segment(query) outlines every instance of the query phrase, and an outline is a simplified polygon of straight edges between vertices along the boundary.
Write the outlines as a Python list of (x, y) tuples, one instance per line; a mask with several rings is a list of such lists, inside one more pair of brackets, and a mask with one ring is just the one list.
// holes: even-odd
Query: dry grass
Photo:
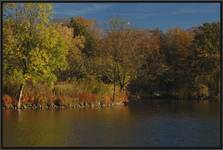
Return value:
[[(80, 81), (78, 82), (76, 81), (71, 83), (63, 82), (57, 83), (52, 89), (45, 85), (43, 85), (39, 84), (34, 86), (32, 85), (28, 85), (25, 87), (23, 97), (21, 103), (24, 105), (39, 106), (37, 105), (46, 106), (61, 106), (68, 107), (73, 105), (82, 104), (98, 104), (96, 103), (111, 104), (113, 101), (113, 86), (108, 84), (101, 83), (96, 81)], [(13, 95), (11, 96), (10, 97), (8, 93), (4, 93), (3, 100), (3, 104), (5, 107), (9, 107), (11, 105), (16, 106), (17, 102)], [(117, 91), (115, 102), (118, 102), (127, 100), (127, 96), (125, 93), (124, 95), (118, 92)]]

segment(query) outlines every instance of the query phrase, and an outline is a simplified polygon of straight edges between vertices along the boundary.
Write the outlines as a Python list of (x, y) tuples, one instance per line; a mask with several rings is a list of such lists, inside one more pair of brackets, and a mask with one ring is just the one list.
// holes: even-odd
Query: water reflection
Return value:
[(72, 110), (44, 111), (36, 111), (28, 110), (19, 112), (15, 111), (3, 111), (3, 142), (4, 146), (59, 146), (65, 147), (74, 146), (147, 146), (151, 147), (158, 146), (174, 146), (179, 147), (192, 146), (218, 146), (220, 142), (219, 133), (220, 128), (219, 123), (219, 104), (215, 103), (191, 101), (169, 101), (153, 100), (140, 103), (132, 103), (127, 107), (117, 107), (109, 109)]

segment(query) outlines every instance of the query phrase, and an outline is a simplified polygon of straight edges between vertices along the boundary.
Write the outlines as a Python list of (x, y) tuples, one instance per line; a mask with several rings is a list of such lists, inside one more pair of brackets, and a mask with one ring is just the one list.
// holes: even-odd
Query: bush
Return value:
[[(113, 85), (109, 84), (104, 84), (104, 83), (93, 80), (88, 81), (84, 80), (80, 81), (64, 82), (59, 82), (55, 84), (54, 88), (50, 88), (46, 85), (42, 84), (36, 84), (35, 86), (31, 84), (25, 86), (23, 96), (21, 101), (23, 105), (36, 105), (34, 106), (40, 105), (45, 107), (46, 106), (50, 107), (54, 105), (59, 106), (68, 106), (80, 104), (91, 104), (101, 102), (107, 104), (112, 102), (113, 98)], [(12, 97), (8, 95), (4, 95), (3, 102), (4, 106), (9, 105), (16, 102), (12, 101)], [(116, 101), (122, 101), (126, 99), (126, 95), (120, 94), (117, 89), (116, 97)]]
[(4, 95), (3, 98), (3, 106), (8, 107), (10, 105), (12, 105), (13, 100), (12, 99), (9, 95)]

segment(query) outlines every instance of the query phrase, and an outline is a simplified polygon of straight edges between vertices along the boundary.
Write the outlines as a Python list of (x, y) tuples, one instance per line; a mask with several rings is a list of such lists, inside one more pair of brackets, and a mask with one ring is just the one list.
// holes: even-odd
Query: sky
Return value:
[(161, 30), (165, 30), (170, 28), (179, 27), (187, 29), (198, 26), (205, 22), (220, 21), (220, 3), (55, 3), (54, 6), (55, 18), (68, 18), (78, 16), (82, 16), (88, 19), (95, 19), (100, 27), (105, 28), (109, 18), (114, 17), (121, 17), (127, 20), (132, 27), (139, 28), (160, 28)]

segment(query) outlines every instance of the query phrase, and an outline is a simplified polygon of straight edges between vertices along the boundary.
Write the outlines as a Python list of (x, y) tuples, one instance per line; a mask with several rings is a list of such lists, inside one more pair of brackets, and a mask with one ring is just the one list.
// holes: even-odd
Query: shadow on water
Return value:
[(149, 100), (133, 101), (129, 103), (129, 107), (130, 111), (141, 112), (145, 112), (146, 115), (148, 113), (146, 112), (161, 114), (165, 115), (166, 114), (183, 115), (184, 113), (186, 117), (189, 114), (203, 115), (205, 116), (209, 115), (213, 117), (219, 117), (220, 107), (219, 103), (215, 101), (211, 101), (205, 100), (206, 101), (190, 100), (182, 100), (164, 99), (166, 100), (160, 99), (151, 99)]

